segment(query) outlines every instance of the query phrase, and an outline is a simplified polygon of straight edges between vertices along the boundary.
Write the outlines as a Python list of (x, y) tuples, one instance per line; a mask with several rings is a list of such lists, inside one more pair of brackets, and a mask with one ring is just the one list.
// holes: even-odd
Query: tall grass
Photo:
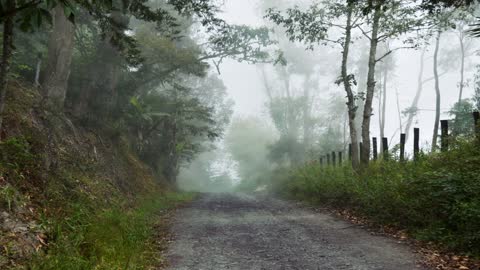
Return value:
[(477, 143), (462, 141), (456, 143), (451, 151), (424, 156), (416, 162), (380, 161), (374, 162), (361, 173), (354, 172), (349, 166), (321, 168), (318, 164), (308, 165), (294, 170), (285, 176), (279, 176), (274, 187), (277, 192), (289, 197), (314, 203), (350, 208), (378, 223), (392, 225), (407, 229), (417, 238), (440, 243), (451, 249), (456, 249), (474, 255), (480, 256), (480, 148)]
[(153, 244), (152, 240), (154, 224), (159, 218), (159, 212), (191, 199), (191, 194), (166, 193), (160, 196), (152, 196), (142, 200), (138, 207), (129, 210), (125, 208), (110, 208), (95, 212), (90, 208), (80, 204), (72, 206), (74, 209), (69, 217), (60, 220), (48, 221), (47, 227), (52, 229), (49, 233), (52, 237), (46, 254), (39, 256), (33, 260), (30, 269), (80, 270), (87, 269), (103, 269), (107, 270), (118, 269), (147, 269), (153, 262), (152, 254)]

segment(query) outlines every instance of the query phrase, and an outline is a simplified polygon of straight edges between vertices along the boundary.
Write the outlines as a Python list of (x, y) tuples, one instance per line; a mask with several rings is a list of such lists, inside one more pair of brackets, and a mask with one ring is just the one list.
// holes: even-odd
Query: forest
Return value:
[(207, 194), (237, 193), (273, 197), (328, 209), (349, 221), (353, 220), (415, 241), (425, 255), (423, 261), (433, 269), (479, 269), (480, 261), (480, 2), (473, 0), (55, 0), (0, 0), (0, 269), (172, 269), (160, 251), (169, 249), (168, 231), (173, 212)]

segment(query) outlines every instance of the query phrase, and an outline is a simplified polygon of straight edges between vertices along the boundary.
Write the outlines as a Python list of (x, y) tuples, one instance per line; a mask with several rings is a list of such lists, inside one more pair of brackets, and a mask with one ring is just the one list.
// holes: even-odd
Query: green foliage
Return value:
[(447, 247), (476, 255), (480, 255), (480, 185), (479, 180), (480, 148), (476, 142), (457, 141), (452, 150), (448, 152), (423, 157), (417, 162), (410, 161), (406, 162), (384, 161), (373, 162), (362, 174), (355, 173), (349, 166), (321, 168), (317, 163), (293, 170), (286, 176), (279, 175), (274, 186), (276, 191), (291, 197), (312, 202), (350, 208), (376, 222), (408, 229), (415, 236), (424, 240), (439, 242)]
[(474, 85), (474, 90), (475, 90), (473, 98), (474, 106), (476, 109), (476, 110), (480, 111), (480, 66), (477, 66), (476, 69)]
[(36, 154), (33, 151), (31, 143), (24, 137), (11, 137), (4, 141), (0, 142), (0, 172), (3, 177), (8, 179), (13, 182), (25, 184), (25, 180), (33, 180), (27, 178), (39, 169), (38, 158)]
[[(0, 186), (0, 208), (6, 209), (8, 211), (12, 211), (14, 206), (19, 206), (24, 204), (25, 200), (21, 194), (12, 186), (8, 184), (4, 184), (3, 186)], [(0, 183), (2, 182), (0, 179)]]
[(53, 230), (49, 233), (53, 236), (46, 254), (35, 259), (29, 269), (75, 270), (86, 269), (144, 269), (153, 266), (156, 258), (154, 242), (152, 238), (155, 232), (153, 227), (155, 223), (160, 222), (158, 214), (163, 210), (168, 209), (178, 204), (192, 199), (192, 194), (167, 193), (146, 198), (142, 200), (138, 207), (133, 210), (128, 210), (120, 206), (97, 211), (92, 205), (78, 204), (71, 205), (71, 214), (66, 218), (55, 220), (45, 221), (47, 226)]
[(456, 103), (455, 103), (451, 110), (449, 111), (449, 115), (453, 117), (451, 124), (449, 128), (451, 129), (451, 134), (454, 136), (469, 136), (473, 134), (473, 130), (474, 124), (473, 126), (472, 111), (474, 110), (474, 106), (469, 100), (465, 99), (461, 101)]

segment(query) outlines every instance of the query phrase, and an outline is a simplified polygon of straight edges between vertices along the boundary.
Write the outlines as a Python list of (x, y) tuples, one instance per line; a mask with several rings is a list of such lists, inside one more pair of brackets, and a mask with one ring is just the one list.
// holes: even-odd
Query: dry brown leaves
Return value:
[(412, 247), (415, 253), (419, 254), (420, 258), (419, 264), (430, 269), (441, 270), (480, 270), (480, 260), (471, 258), (468, 256), (464, 256), (447, 251), (438, 246), (433, 243), (426, 243), (414, 239), (404, 230), (389, 226), (382, 226), (374, 223), (369, 220), (354, 213), (353, 211), (345, 209), (340, 210), (336, 209), (328, 209), (329, 211), (353, 224), (365, 227), (371, 234), (388, 236), (396, 239), (398, 243), (406, 244)]

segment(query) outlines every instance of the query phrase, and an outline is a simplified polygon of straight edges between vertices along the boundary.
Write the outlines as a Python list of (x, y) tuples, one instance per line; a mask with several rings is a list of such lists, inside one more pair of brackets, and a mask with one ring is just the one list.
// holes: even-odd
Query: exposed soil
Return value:
[(350, 269), (361, 270), (365, 269), (404, 270), (425, 269), (416, 264), (417, 256), (407, 245), (397, 243), (394, 239), (373, 235), (360, 227), (339, 219), (327, 213), (318, 213), (288, 202), (261, 196), (257, 197), (241, 194), (204, 194), (190, 205), (179, 210), (173, 222), (172, 231), (173, 240), (170, 244), (167, 253), (169, 269), (181, 270), (186, 269), (320, 269)]

